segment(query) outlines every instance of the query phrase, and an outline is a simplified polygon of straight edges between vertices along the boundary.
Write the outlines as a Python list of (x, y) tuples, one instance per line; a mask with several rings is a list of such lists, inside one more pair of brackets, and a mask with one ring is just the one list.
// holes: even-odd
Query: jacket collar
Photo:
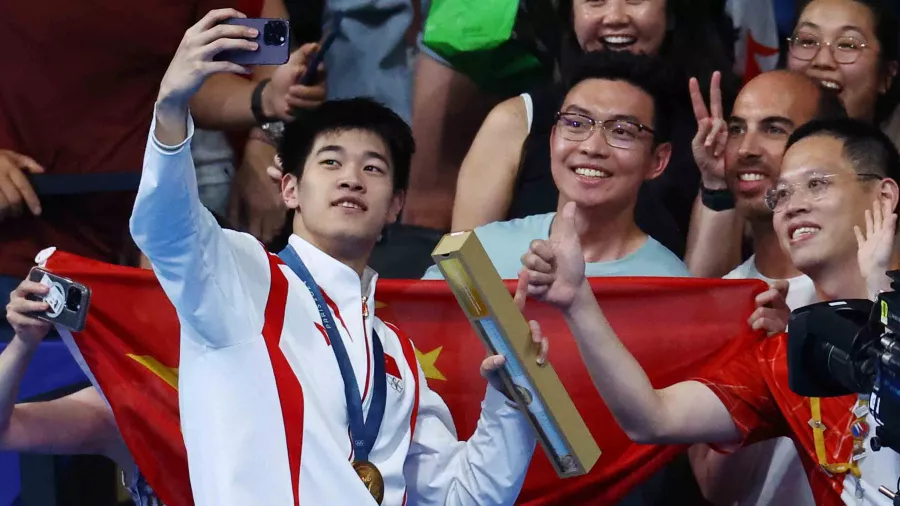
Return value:
[(361, 298), (366, 295), (369, 314), (374, 314), (374, 296), (378, 275), (373, 269), (367, 266), (361, 278), (353, 269), (327, 254), (295, 234), (291, 234), (288, 242), (295, 250), (309, 270), (320, 289), (342, 309), (354, 307), (361, 309)]

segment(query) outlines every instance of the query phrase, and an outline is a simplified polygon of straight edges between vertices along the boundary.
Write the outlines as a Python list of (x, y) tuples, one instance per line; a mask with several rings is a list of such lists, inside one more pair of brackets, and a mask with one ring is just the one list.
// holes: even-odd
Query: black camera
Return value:
[(285, 44), (288, 39), (288, 25), (284, 21), (278, 20), (271, 20), (265, 23), (263, 31), (263, 41), (266, 46), (279, 46)]
[(900, 451), (900, 291), (900, 271), (888, 271), (893, 291), (881, 293), (875, 303), (868, 300), (848, 299), (820, 303), (793, 310), (789, 321), (788, 364), (790, 389), (798, 395), (809, 397), (830, 397), (854, 394), (875, 394), (877, 402), (873, 404), (873, 416), (878, 424), (875, 437), (871, 439), (872, 450), (879, 451), (883, 446)]
[(83, 296), (82, 292), (78, 287), (74, 286), (70, 286), (67, 291), (65, 303), (65, 307), (70, 311), (74, 312), (78, 312), (82, 306)]

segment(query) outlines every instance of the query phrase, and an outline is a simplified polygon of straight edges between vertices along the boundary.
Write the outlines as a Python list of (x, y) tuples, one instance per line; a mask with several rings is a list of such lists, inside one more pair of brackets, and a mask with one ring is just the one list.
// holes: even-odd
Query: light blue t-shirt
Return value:
[[(508, 221), (492, 223), (475, 229), (476, 235), (502, 278), (507, 279), (516, 279), (522, 267), (521, 258), (528, 250), (532, 241), (536, 239), (545, 240), (549, 238), (551, 224), (556, 213), (548, 213)], [(692, 276), (682, 261), (673, 253), (652, 237), (648, 237), (644, 245), (632, 253), (618, 260), (586, 263), (585, 274), (589, 277), (620, 276), (688, 277)], [(436, 265), (431, 265), (424, 274), (423, 279), (443, 279), (442, 274)]]

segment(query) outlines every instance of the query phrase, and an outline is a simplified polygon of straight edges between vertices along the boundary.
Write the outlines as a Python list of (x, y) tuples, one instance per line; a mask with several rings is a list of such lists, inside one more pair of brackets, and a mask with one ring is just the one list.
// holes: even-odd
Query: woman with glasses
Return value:
[[(603, 2), (571, 0), (562, 2), (560, 10), (567, 27), (561, 64), (563, 76), (568, 74), (569, 63), (586, 51), (626, 51), (660, 56), (666, 67), (659, 70), (673, 76), (670, 102), (676, 104), (672, 131), (674, 150), (670, 165), (659, 178), (643, 186), (636, 210), (636, 221), (642, 230), (680, 256), (684, 253), (685, 236), (700, 177), (691, 152), (691, 141), (697, 127), (691, 108), (687, 86), (689, 76), (697, 76), (701, 83), (708, 83), (714, 71), (732, 67), (712, 19), (712, 3), (695, 0), (610, 0)], [(550, 174), (549, 143), (551, 129), (567, 119), (556, 115), (563, 94), (561, 86), (550, 86), (502, 102), (489, 114), (462, 164), (453, 209), (452, 230), (465, 230), (496, 221), (523, 217), (553, 211), (556, 207), (558, 194)], [(729, 75), (722, 79), (727, 104), (735, 96), (736, 78)]]
[(807, 0), (800, 5), (801, 13), (793, 34), (788, 40), (787, 68), (804, 73), (818, 81), (822, 87), (837, 93), (844, 104), (850, 117), (875, 123), (882, 126), (896, 144), (900, 144), (900, 118), (894, 117), (897, 101), (895, 79), (898, 69), (898, 19), (889, 0)]

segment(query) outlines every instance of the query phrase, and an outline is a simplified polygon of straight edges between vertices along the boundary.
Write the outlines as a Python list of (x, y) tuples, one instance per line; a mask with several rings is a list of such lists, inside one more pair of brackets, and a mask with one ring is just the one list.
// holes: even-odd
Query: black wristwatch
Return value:
[(733, 209), (735, 208), (735, 202), (734, 197), (731, 191), (727, 189), (719, 189), (713, 190), (707, 188), (701, 184), (701, 201), (704, 206), (715, 211), (723, 211)]
[(266, 117), (262, 107), (262, 94), (265, 87), (270, 81), (270, 79), (264, 79), (257, 84), (251, 96), (251, 111), (258, 125), (261, 125), (277, 121), (277, 118), (272, 118)]
[(272, 145), (278, 148), (283, 137), (284, 129), (284, 123), (281, 121), (275, 121), (273, 122), (269, 122), (261, 125), (260, 129), (264, 132)]

